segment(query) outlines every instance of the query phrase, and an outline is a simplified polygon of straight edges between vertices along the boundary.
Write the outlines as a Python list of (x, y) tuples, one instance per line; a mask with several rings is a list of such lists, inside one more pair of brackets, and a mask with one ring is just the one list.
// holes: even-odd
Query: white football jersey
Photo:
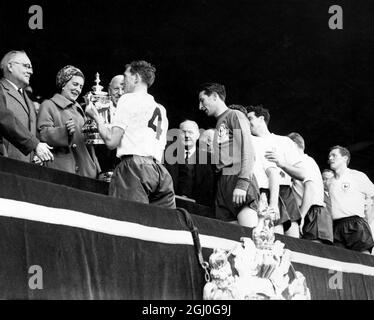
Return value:
[(252, 136), (252, 142), (254, 147), (255, 153), (255, 162), (253, 172), (256, 178), (259, 188), (263, 188), (268, 189), (269, 187), (269, 180), (267, 175), (266, 170), (270, 168), (278, 168), (274, 162), (271, 162), (265, 158), (265, 151), (270, 150), (264, 143), (264, 140), (261, 138), (256, 136)]
[(359, 171), (347, 168), (342, 175), (338, 178), (333, 177), (327, 181), (327, 185), (331, 201), (332, 216), (334, 220), (357, 215), (365, 219), (365, 208), (366, 198), (372, 198), (374, 195), (374, 185), (364, 173)]
[(295, 164), (296, 167), (305, 169), (305, 179), (302, 181), (295, 179), (293, 179), (292, 189), (299, 207), (301, 206), (304, 195), (304, 191), (305, 189), (304, 184), (308, 181), (310, 181), (310, 203), (314, 205), (324, 206), (324, 190), (322, 176), (319, 168), (317, 164), (314, 159), (310, 157), (306, 154), (304, 154), (301, 161)]
[(151, 156), (161, 162), (163, 153), (166, 143), (166, 139), (168, 128), (168, 122), (166, 110), (163, 106), (155, 102), (153, 96), (147, 93), (129, 93), (121, 96), (118, 102), (117, 107), (112, 126), (116, 126), (121, 128), (125, 131), (117, 150), (117, 157), (128, 155)]
[[(265, 152), (268, 151), (275, 151), (281, 155), (291, 166), (301, 161), (301, 156), (298, 152), (295, 144), (290, 138), (286, 136), (282, 136), (271, 133), (265, 137), (257, 137), (257, 139), (262, 146)], [(279, 172), (279, 185), (286, 185), (291, 186), (292, 184), (291, 177), (281, 169), (277, 168)]]

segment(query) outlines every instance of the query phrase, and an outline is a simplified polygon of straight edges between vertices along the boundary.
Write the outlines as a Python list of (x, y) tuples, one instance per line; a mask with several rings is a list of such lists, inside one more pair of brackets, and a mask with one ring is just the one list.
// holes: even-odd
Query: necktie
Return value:
[(189, 156), (189, 152), (187, 149), (185, 152), (185, 162), (188, 163)]
[(19, 88), (18, 91), (22, 98), (24, 99), (23, 92), (21, 88)]
[(18, 91), (22, 98), (22, 102), (24, 103), (27, 108), (27, 112), (29, 113), (30, 109), (29, 111), (29, 107), (26, 101), (23, 90), (20, 88), (19, 87)]
[(18, 91), (22, 99), (22, 103), (23, 102), (26, 104), (25, 98), (23, 92), (24, 91), (20, 88), (19, 87)]

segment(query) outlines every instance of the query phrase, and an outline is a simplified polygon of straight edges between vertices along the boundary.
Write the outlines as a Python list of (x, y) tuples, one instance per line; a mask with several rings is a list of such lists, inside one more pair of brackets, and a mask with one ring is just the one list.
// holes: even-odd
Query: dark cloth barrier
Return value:
[[(196, 254), (193, 246), (183, 245), (170, 245), (114, 236), (72, 227), (56, 225), (4, 217), (0, 217), (0, 270), (5, 270), (0, 278), (0, 287), (7, 290), (0, 290), (0, 298), (33, 299), (202, 299), (201, 286), (204, 280), (204, 276), (197, 261)], [(14, 175), (0, 173), (0, 197), (58, 208), (63, 208), (92, 214), (113, 219), (134, 222), (147, 226), (166, 227), (176, 230), (188, 230), (183, 215), (176, 210), (167, 210), (153, 206), (125, 201), (107, 196), (90, 193)], [(31, 265), (39, 265), (43, 270), (43, 290), (29, 290), (28, 285), (29, 275), (27, 271)]]
[[(1, 257), (0, 265), (2, 272), (0, 278), (1, 292), (0, 299), (202, 299), (201, 285), (204, 279), (195, 258), (194, 248), (190, 246), (172, 245), (142, 241), (135, 239), (118, 237), (71, 227), (61, 226), (1, 217), (0, 221)], [(28, 272), (29, 268), (34, 265), (41, 266), (43, 274), (43, 290), (33, 290), (28, 287), (28, 281), (31, 276)], [(2, 233), (6, 229), (12, 234)], [(9, 242), (14, 242), (10, 248)]]
[[(0, 171), (16, 174), (22, 176), (62, 185), (86, 191), (108, 195), (109, 183), (106, 182), (88, 178), (62, 171), (33, 164), (31, 164), (16, 160), (0, 156)], [(176, 201), (177, 206), (184, 208), (191, 213), (212, 218), (214, 217), (214, 212), (212, 208), (181, 199), (177, 198)]]
[(180, 207), (185, 209), (191, 213), (210, 218), (215, 218), (214, 209), (207, 206), (201, 205), (178, 197), (177, 199), (176, 197), (176, 207)]
[(58, 170), (24, 162), (0, 156), (0, 171), (16, 174), (22, 176), (67, 186), (86, 191), (104, 194), (108, 194), (108, 183), (101, 181), (84, 177), (77, 175)]
[[(9, 199), (26, 202), (20, 209), (23, 218), (3, 217), (10, 210), (14, 202), (7, 200), (10, 205), (0, 206), (0, 288), (0, 298), (33, 299), (202, 299), (203, 288), (205, 283), (203, 271), (199, 264), (193, 244), (166, 243), (161, 238), (169, 230), (185, 231), (192, 243), (192, 237), (188, 230), (183, 214), (177, 211), (123, 200), (11, 174), (0, 172), (0, 200)], [(328, 268), (314, 266), (312, 262), (318, 257), (327, 258), (332, 261), (353, 263), (374, 267), (374, 257), (347, 250), (278, 235), (275, 237), (285, 243), (287, 249), (308, 255), (304, 262), (294, 263), (295, 269), (303, 273), (306, 277), (313, 299), (374, 299), (374, 276), (342, 271), (342, 288), (331, 288), (331, 277), (337, 272), (329, 272)], [(112, 219), (101, 223), (104, 228), (110, 221), (136, 224), (128, 230), (140, 227), (152, 227), (153, 232), (143, 231), (144, 236), (162, 229), (160, 239), (146, 240), (132, 236), (126, 236), (91, 230), (85, 227), (69, 226), (76, 221), (82, 220), (78, 217), (69, 222), (68, 218), (69, 212), (63, 212), (62, 219), (67, 219), (66, 225), (32, 221), (35, 211), (28, 208), (26, 204), (33, 204), (55, 208), (74, 210), (73, 216), (82, 212), (96, 218), (103, 217)], [(199, 216), (192, 215), (192, 220), (199, 231), (200, 237), (211, 236), (239, 241), (240, 237), (251, 237), (251, 229)], [(32, 265), (39, 265), (43, 271), (43, 290), (29, 289), (28, 282), (32, 275), (27, 272)], [(213, 249), (205, 247), (202, 252), (206, 261)], [(47, 208), (52, 216), (60, 211)]]

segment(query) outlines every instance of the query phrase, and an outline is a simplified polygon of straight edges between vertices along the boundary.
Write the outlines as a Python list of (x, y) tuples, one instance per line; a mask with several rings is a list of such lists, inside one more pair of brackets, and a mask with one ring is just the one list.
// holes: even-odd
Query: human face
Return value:
[(203, 91), (199, 93), (199, 110), (204, 111), (207, 115), (208, 116), (214, 116), (216, 111), (215, 104), (216, 100), (215, 95), (213, 92), (210, 96), (206, 95), (204, 91)]
[(82, 77), (78, 76), (73, 76), (64, 86), (62, 89), (61, 95), (62, 95), (66, 98), (71, 101), (76, 101), (80, 94), (82, 90), (84, 83), (84, 81)]
[(120, 77), (115, 77), (112, 81), (109, 87), (109, 94), (114, 105), (116, 106), (120, 97), (123, 95), (124, 91), (124, 77), (122, 76), (118, 76)]
[(180, 137), (181, 143), (186, 147), (184, 148), (190, 149), (196, 145), (196, 141), (198, 140), (199, 136), (199, 130), (197, 126), (193, 123), (188, 121), (183, 123), (182, 123), (180, 127)]
[(250, 123), (250, 125), (251, 133), (254, 135), (258, 135), (259, 131), (260, 128), (263, 122), (264, 121), (262, 116), (258, 117), (255, 114), (255, 112), (249, 112), (247, 116)]
[(335, 170), (340, 168), (343, 166), (347, 166), (347, 158), (346, 156), (342, 156), (339, 149), (334, 149), (330, 151), (328, 158), (328, 162), (330, 166), (331, 169), (335, 171)]
[(124, 93), (131, 93), (135, 91), (136, 83), (136, 74), (132, 74), (130, 71), (130, 67), (128, 67), (125, 72), (124, 75), (124, 85), (123, 87)]
[(30, 59), (29, 59), (27, 55), (22, 53), (18, 53), (20, 54), (16, 54), (9, 62), (8, 65), (10, 73), (10, 80), (16, 84), (19, 88), (24, 88), (29, 85), (31, 75), (33, 74), (33, 70)]

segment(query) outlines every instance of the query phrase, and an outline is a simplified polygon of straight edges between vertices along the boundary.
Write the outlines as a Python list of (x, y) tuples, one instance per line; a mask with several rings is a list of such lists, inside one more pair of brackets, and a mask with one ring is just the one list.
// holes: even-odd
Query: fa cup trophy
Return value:
[[(99, 83), (101, 83), (99, 73), (96, 73), (95, 85), (92, 87), (92, 91), (88, 92), (84, 97), (86, 104), (92, 103), (96, 108), (99, 114), (107, 125), (111, 123), (111, 115), (110, 111), (112, 107), (112, 103), (110, 98), (107, 92), (102, 91), (103, 87)], [(86, 144), (104, 144), (104, 142), (101, 138), (98, 131), (97, 125), (95, 121), (91, 119), (87, 120), (82, 129)]]

